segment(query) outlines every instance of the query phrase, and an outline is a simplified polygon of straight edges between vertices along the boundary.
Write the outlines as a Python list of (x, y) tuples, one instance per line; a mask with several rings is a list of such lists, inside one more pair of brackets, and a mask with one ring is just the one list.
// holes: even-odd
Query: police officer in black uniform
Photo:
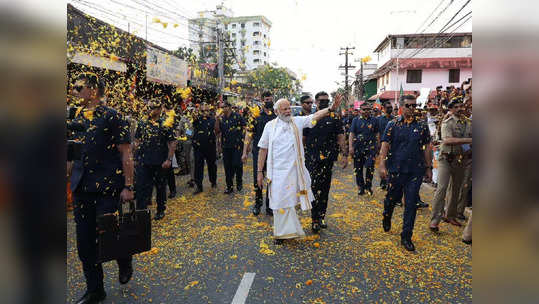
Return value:
[[(83, 73), (77, 79), (74, 86), (74, 91), (81, 99), (82, 108), (78, 112), (74, 120), (82, 129), (74, 136), (80, 144), (80, 155), (74, 160), (71, 177), (71, 188), (74, 194), (74, 217), (76, 225), (77, 248), (86, 280), (87, 290), (83, 297), (76, 302), (80, 304), (97, 303), (105, 299), (106, 295), (103, 283), (103, 271), (102, 264), (96, 262), (97, 257), (96, 234), (96, 219), (98, 215), (117, 212), (121, 200), (126, 201), (133, 199), (133, 162), (130, 141), (129, 124), (114, 109), (104, 106), (101, 101), (105, 90), (105, 85), (94, 73)], [(117, 260), (119, 268), (119, 280), (122, 285), (130, 280), (133, 272), (131, 255)]]
[[(263, 110), (258, 117), (254, 118), (252, 125), (248, 126), (244, 141), (245, 142), (242, 158), (242, 160), (245, 164), (249, 151), (251, 142), (252, 142), (253, 164), (253, 180), (256, 196), (255, 204), (253, 207), (252, 211), (255, 216), (259, 215), (263, 200), (262, 193), (262, 189), (257, 186), (257, 177), (258, 171), (265, 171), (266, 168), (258, 168), (257, 164), (258, 160), (258, 151), (259, 153), (258, 143), (262, 135), (266, 123), (277, 117), (273, 111), (273, 97), (270, 92), (264, 92), (262, 95), (262, 100), (264, 104)], [(273, 212), (269, 207), (269, 198), (266, 191), (266, 198), (265, 202), (267, 215), (273, 216)]]
[(246, 124), (242, 116), (232, 110), (231, 104), (225, 100), (224, 103), (223, 113), (218, 119), (220, 135), (219, 139), (219, 147), (222, 148), (224, 169), (226, 178), (226, 187), (225, 194), (229, 194), (233, 193), (233, 185), (234, 175), (236, 178), (236, 186), (238, 192), (242, 190), (243, 164), (241, 159), (243, 148), (243, 130)]
[(416, 119), (416, 98), (412, 95), (404, 95), (401, 99), (402, 115), (388, 124), (382, 138), (380, 173), (381, 178), (389, 177), (388, 191), (384, 201), (383, 224), (384, 231), (388, 232), (391, 228), (391, 219), (395, 205), (401, 200), (404, 193), (405, 200), (401, 238), (401, 243), (408, 251), (414, 251), (415, 247), (411, 240), (418, 206), (417, 201), (421, 184), (425, 175), (429, 181), (432, 177), (430, 146), (430, 134), (426, 124)]
[[(384, 102), (384, 114), (385, 115), (377, 116), (379, 137), (382, 138), (384, 132), (388, 123), (395, 118), (392, 114), (393, 110), (393, 106), (390, 102), (386, 102), (385, 104)], [(387, 179), (381, 179), (380, 183), (380, 187), (385, 190), (387, 187)]]
[[(325, 218), (332, 175), (333, 164), (337, 160), (340, 146), (343, 156), (343, 169), (347, 164), (347, 152), (344, 133), (344, 128), (341, 120), (331, 115), (323, 118), (311, 129), (307, 128), (302, 131), (305, 138), (305, 163), (312, 179), (312, 183), (311, 187), (315, 198), (311, 212), (312, 220), (312, 228), (313, 232), (318, 233), (321, 228), (327, 228)], [(320, 92), (315, 95), (315, 103), (319, 111), (329, 107), (329, 95), (325, 92)]]
[(219, 126), (216, 120), (210, 112), (209, 105), (207, 104), (202, 104), (199, 111), (193, 111), (193, 126), (194, 132), (192, 140), (195, 161), (195, 179), (196, 189), (194, 193), (195, 195), (200, 193), (203, 191), (204, 161), (206, 161), (210, 181), (212, 188), (216, 188), (217, 177), (216, 154), (216, 133), (219, 133)]
[(171, 167), (173, 155), (176, 147), (176, 143), (172, 128), (163, 125), (164, 120), (161, 116), (162, 106), (157, 100), (153, 100), (148, 104), (149, 110), (149, 116), (147, 120), (139, 122), (135, 136), (135, 145), (137, 148), (137, 161), (136, 184), (137, 208), (142, 209), (146, 208), (151, 199), (153, 188), (155, 185), (156, 193), (157, 211), (155, 216), (155, 220), (159, 220), (163, 218), (165, 214), (166, 204), (166, 178), (168, 171)]
[[(356, 179), (356, 183), (359, 189), (359, 195), (363, 195), (367, 192), (372, 196), (372, 182), (374, 170), (374, 165), (377, 152), (377, 147), (379, 147), (378, 126), (377, 120), (373, 117), (371, 115), (372, 106), (365, 102), (360, 107), (360, 116), (354, 118), (350, 131), (349, 140), (349, 154), (353, 157), (354, 163), (354, 172)], [(363, 170), (364, 166), (366, 170), (365, 177), (365, 180), (363, 176)]]

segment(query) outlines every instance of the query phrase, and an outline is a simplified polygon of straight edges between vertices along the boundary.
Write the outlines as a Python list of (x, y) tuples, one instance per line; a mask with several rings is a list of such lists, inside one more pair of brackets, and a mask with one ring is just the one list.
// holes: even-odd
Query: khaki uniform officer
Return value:
[[(434, 197), (430, 229), (434, 231), (438, 231), (438, 226), (442, 218), (446, 221), (457, 226), (462, 226), (456, 219), (457, 213), (457, 203), (463, 181), (465, 169), (469, 155), (467, 152), (471, 149), (472, 139), (472, 135), (471, 121), (464, 116), (464, 107), (462, 103), (458, 101), (453, 101), (448, 105), (450, 116), (442, 122), (441, 131), (441, 136), (442, 142), (440, 152), (438, 167), (438, 185)], [(452, 194), (449, 200), (445, 217), (442, 216), (446, 194), (450, 180), (452, 184)]]

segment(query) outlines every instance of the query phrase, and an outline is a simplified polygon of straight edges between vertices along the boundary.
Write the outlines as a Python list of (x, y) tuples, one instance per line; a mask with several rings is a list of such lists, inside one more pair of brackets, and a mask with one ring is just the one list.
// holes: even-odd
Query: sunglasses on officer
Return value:
[(407, 103), (403, 105), (405, 106), (403, 107), (410, 108), (415, 108), (413, 109), (417, 108), (418, 105), (415, 103)]

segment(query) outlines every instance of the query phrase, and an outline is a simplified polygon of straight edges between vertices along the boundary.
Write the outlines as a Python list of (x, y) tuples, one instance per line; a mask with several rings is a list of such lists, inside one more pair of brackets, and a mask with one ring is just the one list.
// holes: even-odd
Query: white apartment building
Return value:
[(413, 91), (419, 91), (423, 88), (429, 88), (433, 90), (441, 84), (444, 88), (451, 85), (458, 86), (464, 81), (472, 77), (472, 33), (459, 33), (445, 34), (433, 33), (431, 34), (416, 34), (388, 35), (378, 46), (374, 51), (378, 57), (378, 68), (374, 74), (377, 79), (377, 94), (369, 99), (394, 99), (399, 92), (401, 85), (406, 94)]
[(236, 58), (242, 66), (235, 64), (234, 68), (238, 70), (251, 70), (270, 62), (270, 46), (271, 42), (270, 37), (271, 22), (265, 16), (244, 16), (234, 17), (232, 11), (219, 4), (216, 11), (207, 11), (199, 12), (200, 18), (189, 19), (189, 35), (191, 42), (190, 47), (198, 54), (200, 47), (204, 47), (205, 42), (216, 42), (216, 28), (218, 27), (228, 35), (229, 42), (227, 46), (235, 49)]

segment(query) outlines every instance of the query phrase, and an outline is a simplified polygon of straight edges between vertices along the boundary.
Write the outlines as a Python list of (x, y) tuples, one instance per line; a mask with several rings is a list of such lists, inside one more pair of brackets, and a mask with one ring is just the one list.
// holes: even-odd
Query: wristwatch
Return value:
[(126, 189), (130, 191), (134, 191), (134, 186), (132, 185), (124, 185), (124, 189)]

